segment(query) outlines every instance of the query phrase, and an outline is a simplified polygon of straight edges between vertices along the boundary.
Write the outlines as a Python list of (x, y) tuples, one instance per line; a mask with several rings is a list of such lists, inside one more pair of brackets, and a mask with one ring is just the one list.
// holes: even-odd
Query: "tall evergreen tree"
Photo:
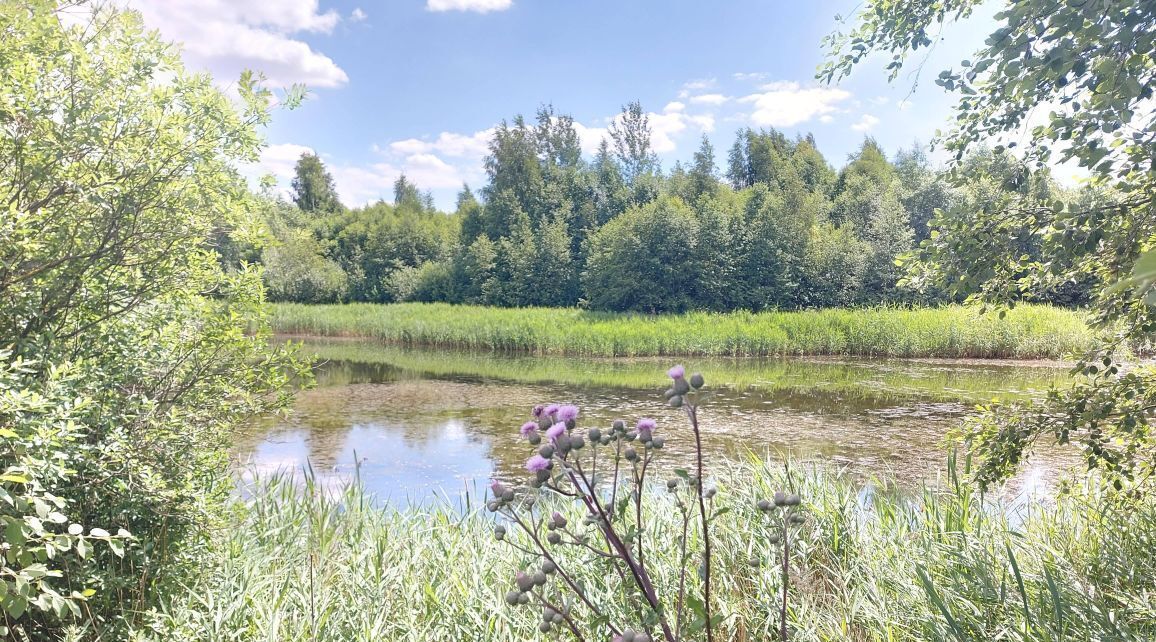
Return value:
[(713, 195), (719, 187), (713, 147), (705, 133), (701, 141), (699, 149), (694, 153), (692, 167), (689, 173), (690, 179), (690, 190), (692, 197), (696, 199), (704, 195)]
[(295, 176), (291, 183), (293, 200), (302, 211), (313, 213), (332, 213), (340, 211), (342, 207), (337, 195), (333, 179), (318, 156), (310, 152), (306, 152), (300, 157), (295, 166)]
[(609, 132), (614, 145), (615, 155), (620, 166), (623, 177), (628, 185), (633, 185), (636, 180), (645, 175), (658, 173), (658, 159), (652, 148), (652, 130), (649, 123), (649, 117), (643, 110), (639, 101), (633, 101), (622, 108), (620, 116), (610, 125)]

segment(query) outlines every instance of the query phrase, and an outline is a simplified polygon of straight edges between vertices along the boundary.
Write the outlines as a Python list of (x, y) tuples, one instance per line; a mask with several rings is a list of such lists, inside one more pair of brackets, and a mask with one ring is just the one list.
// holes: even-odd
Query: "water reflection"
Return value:
[[(237, 443), (234, 457), (247, 475), (311, 468), (322, 485), (343, 484), (359, 473), (363, 484), (383, 502), (397, 504), (476, 494), (489, 478), (520, 479), (529, 449), (516, 433), (533, 404), (549, 401), (579, 404), (584, 427), (605, 426), (617, 418), (655, 417), (667, 438), (660, 465), (689, 464), (691, 440), (684, 416), (661, 402), (662, 362), (657, 360), (562, 360), (406, 350), (346, 342), (309, 344), (326, 359), (318, 369), (318, 388), (301, 392), (289, 418), (270, 418), (253, 426)], [(998, 396), (1037, 394), (1063, 374), (1063, 369), (960, 363), (729, 359), (696, 361), (693, 366), (706, 372), (714, 394), (702, 411), (706, 448), (712, 457), (741, 457), (749, 453), (830, 462), (860, 474), (882, 473), (908, 484), (936, 475), (943, 465), (945, 435), (978, 400)], [(1053, 477), (1060, 461), (1045, 452), (1023, 478), (1030, 487), (1043, 489)]]

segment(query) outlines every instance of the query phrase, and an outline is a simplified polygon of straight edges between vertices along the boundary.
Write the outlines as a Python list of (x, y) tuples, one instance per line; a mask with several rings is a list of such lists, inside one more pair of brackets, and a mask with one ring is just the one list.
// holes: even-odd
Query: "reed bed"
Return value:
[[(715, 528), (717, 607), (724, 615), (725, 640), (775, 640), (775, 596), (781, 585), (769, 529), (754, 508), (755, 501), (783, 487), (802, 493), (809, 518), (793, 551), (789, 617), (794, 640), (914, 641), (919, 640), (1153, 640), (1156, 630), (1156, 502), (1149, 498), (1120, 509), (1094, 483), (1075, 488), (1047, 505), (1028, 505), (1016, 512), (984, 501), (954, 474), (919, 491), (898, 491), (881, 482), (870, 485), (821, 467), (790, 470), (754, 459), (721, 465), (718, 502), (727, 509)], [(155, 632), (140, 632), (140, 639), (192, 640), (371, 641), (485, 640), (499, 642), (547, 639), (536, 631), (537, 613), (503, 604), (515, 570), (530, 561), (493, 537), (489, 514), (452, 507), (381, 509), (355, 484), (334, 494), (307, 482), (303, 488), (286, 478), (271, 478), (258, 485), (250, 499), (236, 508), (235, 522), (219, 533), (222, 553), (206, 562), (210, 569), (184, 600), (158, 617)], [(611, 605), (620, 586), (596, 563), (568, 565), (594, 593)], [(675, 581), (677, 552), (650, 538), (646, 550), (660, 587)], [(678, 518), (662, 492), (656, 496), (648, 519), (662, 530), (674, 527)]]
[(970, 358), (1060, 359), (1089, 348), (1094, 338), (1081, 313), (1048, 306), (1019, 306), (1002, 318), (967, 307), (840, 309), (781, 312), (692, 313), (654, 316), (634, 314), (597, 313), (575, 309), (532, 308), (508, 309), (436, 303), (316, 305), (282, 303), (271, 306), (274, 331), (284, 334), (341, 337), (364, 337), (401, 345), (583, 356), (729, 356), (830, 355), (915, 358), (925, 357)]

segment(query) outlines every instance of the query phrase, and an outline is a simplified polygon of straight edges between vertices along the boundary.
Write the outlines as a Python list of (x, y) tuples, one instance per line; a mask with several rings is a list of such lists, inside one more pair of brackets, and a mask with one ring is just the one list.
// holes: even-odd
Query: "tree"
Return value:
[(395, 208), (417, 211), (427, 210), (425, 198), (417, 186), (410, 182), (402, 172), (395, 181), (393, 188), (394, 195), (393, 200)]
[(295, 174), (292, 184), (293, 200), (302, 211), (327, 214), (340, 211), (342, 207), (338, 199), (333, 179), (318, 156), (310, 152), (304, 152), (295, 165)]
[[(258, 270), (224, 271), (208, 244), (215, 229), (232, 227), (257, 205), (234, 168), (257, 157), (271, 97), (254, 75), (242, 74), (235, 99), (224, 95), (207, 75), (185, 72), (172, 45), (143, 30), (140, 16), (104, 3), (63, 23), (57, 2), (30, 0), (0, 5), (0, 122), (0, 190), (6, 203), (0, 226), (0, 522), (4, 525), (4, 553), (0, 558), (0, 634), (4, 639), (127, 638), (127, 628), (200, 569), (204, 527), (218, 521), (233, 484), (226, 472), (228, 438), (247, 420), (288, 403), (288, 378), (308, 375), (291, 353), (272, 349)], [(280, 103), (296, 104), (301, 92), (292, 90)]]
[(649, 117), (643, 110), (639, 101), (633, 101), (622, 108), (621, 115), (610, 124), (609, 133), (614, 146), (615, 156), (626, 184), (632, 186), (639, 178), (658, 172), (658, 160), (651, 143), (652, 132), (649, 122)]
[(703, 134), (699, 149), (694, 153), (692, 166), (689, 173), (690, 183), (690, 193), (693, 201), (704, 195), (713, 195), (719, 187), (713, 147), (708, 137)]
[[(998, 25), (972, 59), (940, 73), (936, 83), (958, 96), (955, 125), (941, 140), (958, 167), (979, 144), (997, 143), (994, 153), (1020, 148), (1023, 161), (1039, 170), (1054, 162), (1072, 161), (1087, 171), (1106, 198), (1094, 202), (1056, 198), (1020, 207), (1015, 198), (975, 212), (967, 223), (927, 241), (920, 269), (956, 294), (986, 305), (1009, 307), (1042, 281), (1096, 276), (1093, 321), (1106, 338), (1078, 363), (1079, 377), (1070, 389), (1054, 389), (1042, 403), (993, 404), (970, 425), (970, 440), (983, 459), (976, 477), (985, 484), (1007, 477), (1028, 456), (1032, 445), (1042, 440), (1082, 444), (1089, 469), (1102, 469), (1119, 488), (1144, 482), (1156, 466), (1152, 408), (1156, 406), (1156, 369), (1146, 365), (1123, 370), (1117, 359), (1133, 345), (1151, 345), (1156, 335), (1156, 111), (1149, 106), (1156, 83), (1155, 4), (1133, 0), (1058, 3), (1045, 0), (1011, 3), (994, 16)], [(969, 17), (977, 3), (972, 0), (902, 0), (875, 4), (860, 13), (854, 30), (830, 36), (831, 56), (818, 75), (829, 82), (845, 76), (868, 54), (889, 52), (891, 79), (897, 77), (912, 52), (930, 45), (929, 27)], [(1025, 260), (1010, 247), (991, 244), (1010, 230), (1032, 230), (1042, 243), (1041, 259)], [(1041, 104), (1050, 108), (1039, 125), (1028, 121)], [(954, 279), (937, 278), (957, 271)]]
[(590, 237), (587, 263), (583, 278), (584, 296), (593, 308), (599, 310), (658, 312), (682, 311), (693, 307), (692, 293), (696, 282), (694, 261), (700, 229), (694, 213), (682, 200), (675, 197), (661, 197), (655, 201), (632, 208), (609, 222)]

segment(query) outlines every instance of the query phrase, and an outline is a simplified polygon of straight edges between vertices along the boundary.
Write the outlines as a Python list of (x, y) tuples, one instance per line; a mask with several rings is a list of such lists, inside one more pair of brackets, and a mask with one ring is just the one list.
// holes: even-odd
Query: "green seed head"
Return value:
[(602, 434), (600, 430), (595, 428), (588, 431), (588, 439), (593, 443), (598, 442), (602, 439)]
[(690, 384), (695, 390), (702, 388), (705, 383), (704, 376), (700, 373), (694, 373), (690, 378)]

